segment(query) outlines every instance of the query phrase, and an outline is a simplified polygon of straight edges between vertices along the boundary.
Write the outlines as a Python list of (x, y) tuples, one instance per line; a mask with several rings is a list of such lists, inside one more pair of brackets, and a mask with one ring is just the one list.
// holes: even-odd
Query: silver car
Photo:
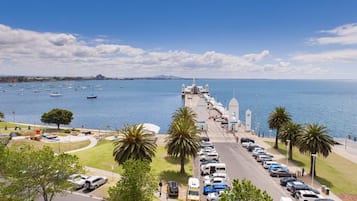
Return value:
[(85, 189), (90, 190), (96, 189), (97, 188), (102, 185), (106, 183), (108, 179), (105, 177), (95, 176), (91, 176), (87, 178), (85, 182)]

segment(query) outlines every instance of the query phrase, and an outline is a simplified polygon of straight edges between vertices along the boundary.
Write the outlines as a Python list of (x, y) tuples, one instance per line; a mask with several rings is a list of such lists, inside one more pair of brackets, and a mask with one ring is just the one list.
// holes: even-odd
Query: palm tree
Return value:
[(291, 122), (287, 122), (289, 123), (284, 124), (281, 129), (279, 134), (280, 138), (283, 142), (287, 142), (289, 139), (289, 160), (292, 160), (292, 155), (293, 157), (292, 151), (292, 147), (295, 146), (298, 138), (302, 133), (303, 129), (301, 125), (297, 123)]
[(196, 125), (195, 127), (193, 116), (195, 116), (191, 109), (185, 107), (177, 110), (173, 116), (173, 120), (170, 126), (166, 140), (166, 146), (168, 153), (168, 155), (180, 158), (180, 164), (181, 166), (180, 173), (185, 174), (185, 169), (184, 167), (185, 163), (185, 158), (190, 156), (195, 157), (199, 149), (199, 137), (197, 134)]
[(131, 126), (126, 124), (119, 134), (119, 138), (114, 142), (114, 146), (113, 155), (118, 164), (122, 164), (129, 159), (141, 160), (145, 159), (151, 162), (153, 157), (155, 156), (157, 146), (155, 141), (156, 139), (154, 134), (149, 133), (145, 133), (143, 124), (135, 124)]
[(274, 148), (278, 149), (278, 142), (280, 127), (281, 129), (282, 125), (290, 121), (291, 121), (291, 115), (286, 111), (285, 107), (283, 107), (279, 106), (281, 107), (276, 107), (274, 111), (271, 113), (270, 113), (268, 121), (269, 127), (271, 129), (275, 129), (277, 130), (276, 135), (275, 144)]
[(193, 121), (193, 124), (195, 120), (194, 120), (196, 117), (196, 113), (194, 113), (194, 112), (191, 108), (184, 106), (186, 107), (182, 107), (176, 110), (172, 117), (173, 121), (174, 120), (181, 118), (187, 118)]
[(300, 152), (310, 154), (310, 174), (314, 173), (315, 176), (316, 174), (316, 170), (315, 165), (313, 168), (312, 166), (314, 158), (313, 154), (317, 154), (317, 153), (321, 154), (325, 157), (327, 157), (331, 151), (334, 144), (334, 141), (332, 137), (328, 135), (328, 132), (326, 127), (325, 126), (316, 123), (312, 124), (308, 124), (304, 130), (303, 134), (299, 136), (298, 140), (298, 144)]

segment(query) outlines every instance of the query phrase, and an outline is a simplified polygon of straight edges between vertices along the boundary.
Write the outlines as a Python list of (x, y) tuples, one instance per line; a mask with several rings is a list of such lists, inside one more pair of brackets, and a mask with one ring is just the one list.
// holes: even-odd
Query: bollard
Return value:
[(321, 186), (321, 190), (324, 194), (325, 193), (326, 187), (327, 186), (323, 185)]

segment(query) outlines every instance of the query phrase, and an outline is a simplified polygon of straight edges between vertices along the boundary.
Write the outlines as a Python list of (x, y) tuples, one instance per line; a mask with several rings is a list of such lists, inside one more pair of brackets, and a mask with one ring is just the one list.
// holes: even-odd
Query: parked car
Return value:
[(209, 142), (210, 140), (210, 138), (205, 136), (201, 136), (203, 137), (200, 137), (200, 140), (205, 142)]
[(272, 169), (270, 172), (270, 176), (275, 177), (290, 177), (296, 174), (291, 173), (289, 170), (283, 168), (279, 168), (277, 169)]
[(179, 193), (179, 187), (177, 182), (175, 181), (168, 181), (167, 186), (167, 196), (170, 197), (178, 197)]
[(319, 198), (321, 198), (323, 197), (318, 194), (314, 193), (313, 191), (307, 190), (300, 190), (296, 192), (295, 197), (296, 199), (300, 201), (300, 200), (303, 201), (314, 201)]
[(259, 145), (254, 143), (250, 143), (247, 148), (249, 152), (251, 152), (256, 148), (263, 148)]
[(204, 186), (203, 190), (203, 194), (205, 195), (209, 195), (207, 194), (217, 192), (219, 193), (223, 191), (227, 188), (227, 185), (222, 183), (215, 183), (213, 184)]
[(265, 161), (263, 162), (263, 166), (266, 170), (267, 169), (272, 165), (277, 164), (279, 163), (277, 162), (273, 160), (274, 161)]
[(254, 143), (256, 142), (252, 139), (244, 137), (243, 136), (240, 140), (241, 143), (246, 142), (250, 142)]
[(96, 176), (91, 176), (87, 178), (85, 182), (85, 189), (90, 190), (96, 189), (97, 188), (102, 185), (106, 183), (108, 179), (106, 177)]
[(293, 187), (294, 186), (299, 185), (303, 185), (304, 183), (305, 182), (298, 180), (294, 180), (296, 181), (291, 181), (286, 184), (286, 186), (287, 190), (291, 192)]
[(83, 188), (85, 184), (85, 182), (88, 177), (89, 176), (78, 174), (72, 174), (74, 175), (70, 175), (67, 181), (71, 182), (74, 186), (76, 190), (79, 189)]
[(207, 201), (217, 201), (219, 198), (220, 194), (217, 192), (211, 192), (213, 193), (209, 193), (207, 196)]
[(286, 186), (287, 183), (292, 181), (296, 181), (298, 179), (294, 177), (284, 177), (280, 179), (280, 185), (282, 186)]

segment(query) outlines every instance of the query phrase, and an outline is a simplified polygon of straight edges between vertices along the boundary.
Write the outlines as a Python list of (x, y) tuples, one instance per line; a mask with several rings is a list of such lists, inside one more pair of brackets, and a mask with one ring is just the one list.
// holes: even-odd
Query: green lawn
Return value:
[(10, 146), (17, 146), (25, 144), (31, 145), (35, 147), (36, 148), (41, 148), (44, 146), (48, 146), (52, 148), (56, 153), (68, 151), (77, 149), (88, 146), (90, 143), (90, 141), (88, 140), (78, 142), (62, 143), (57, 143), (59, 142), (53, 143), (48, 143), (31, 140), (12, 140), (10, 144)]
[[(167, 156), (167, 150), (162, 146), (158, 146), (156, 155), (153, 159), (151, 165), (152, 169), (152, 173), (160, 179), (166, 181), (171, 180), (175, 180), (184, 185), (187, 185), (188, 177), (192, 175), (193, 171), (192, 160), (186, 160), (185, 167), (187, 174), (183, 176), (179, 174), (180, 166), (179, 160)], [(113, 164), (115, 168), (114, 171), (120, 174), (122, 171), (121, 167), (115, 162), (112, 153), (114, 147), (112, 142), (104, 140), (91, 149), (82, 151), (74, 154), (78, 156), (80, 159), (81, 164), (87, 166), (105, 170), (110, 171)]]
[[(316, 159), (316, 172), (317, 176), (316, 179), (322, 184), (327, 186), (335, 193), (342, 193), (357, 194), (357, 174), (355, 174), (357, 169), (357, 164), (354, 163), (334, 153), (330, 153), (330, 155), (326, 158), (319, 156)], [(294, 147), (293, 150), (293, 162), (300, 167), (304, 167), (307, 174), (310, 169), (310, 156), (305, 154), (301, 154), (298, 149)], [(285, 144), (279, 144), (279, 152), (286, 155), (286, 148)], [(269, 145), (273, 146), (275, 142), (270, 142), (266, 141)]]

